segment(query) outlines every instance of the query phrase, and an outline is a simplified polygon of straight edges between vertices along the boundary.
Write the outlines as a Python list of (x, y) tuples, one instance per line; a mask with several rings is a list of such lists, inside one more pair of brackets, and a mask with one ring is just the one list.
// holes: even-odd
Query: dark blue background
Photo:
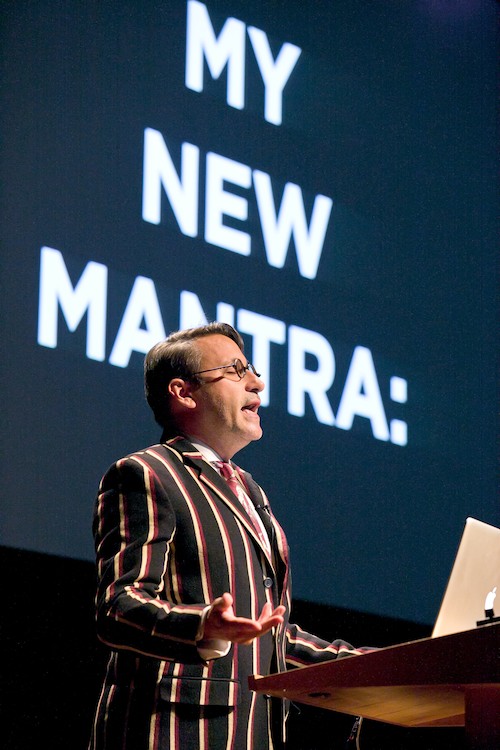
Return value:
[[(262, 29), (278, 48), (287, 40), (303, 50), (285, 95), (283, 123), (279, 128), (264, 121), (262, 86), (249, 44), (247, 106), (242, 112), (226, 106), (225, 77), (213, 82), (205, 70), (205, 92), (195, 94), (184, 86), (186, 2), (73, 2), (22, 1), (2, 4), (2, 346), (2, 545), (92, 560), (91, 513), (99, 477), (115, 458), (156, 441), (160, 435), (142, 396), (142, 356), (135, 354), (126, 370), (85, 358), (85, 320), (72, 335), (60, 319), (57, 349), (37, 345), (39, 257), (44, 244), (61, 251), (75, 285), (89, 259), (109, 267), (108, 356), (135, 276), (143, 275), (155, 281), (167, 331), (178, 327), (178, 294), (183, 288), (197, 293), (209, 318), (220, 300), (322, 333), (335, 351), (337, 374), (329, 399), (336, 410), (354, 346), (362, 345), (372, 350), (387, 414), (408, 422), (409, 445), (402, 447), (374, 439), (367, 419), (357, 417), (350, 432), (318, 424), (309, 404), (304, 419), (286, 413), (286, 347), (273, 347), (271, 406), (261, 412), (265, 437), (236, 457), (265, 488), (291, 543), (296, 598), (429, 623), (434, 619), (467, 514), (499, 525), (497, 474), (498, 437), (497, 278), (498, 142), (498, 6), (494, 1), (336, 2), (207, 2), (217, 32), (229, 15)], [(141, 218), (143, 134), (146, 127), (158, 129), (171, 145), (187, 141), (270, 174), (275, 186), (295, 181), (309, 198), (323, 192), (335, 203), (317, 280), (300, 277), (292, 247), (283, 270), (267, 265), (253, 199), (246, 231), (252, 232), (252, 254), (247, 258), (182, 235), (167, 207), (159, 227)], [(389, 401), (389, 378), (395, 374), (408, 380), (408, 403), (399, 406)]]

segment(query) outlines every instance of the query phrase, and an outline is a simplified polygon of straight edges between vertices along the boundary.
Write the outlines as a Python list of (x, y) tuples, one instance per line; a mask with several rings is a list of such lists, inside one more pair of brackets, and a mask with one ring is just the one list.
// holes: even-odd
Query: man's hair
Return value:
[(173, 332), (166, 339), (155, 344), (146, 355), (144, 365), (144, 373), (145, 393), (148, 403), (154, 413), (155, 421), (165, 429), (175, 428), (171, 410), (171, 399), (167, 387), (172, 378), (179, 377), (196, 382), (198, 378), (194, 375), (200, 368), (201, 352), (195, 343), (198, 339), (211, 335), (218, 334), (226, 336), (234, 341), (243, 352), (244, 344), (240, 334), (229, 324), (217, 322), (213, 322), (202, 326)]

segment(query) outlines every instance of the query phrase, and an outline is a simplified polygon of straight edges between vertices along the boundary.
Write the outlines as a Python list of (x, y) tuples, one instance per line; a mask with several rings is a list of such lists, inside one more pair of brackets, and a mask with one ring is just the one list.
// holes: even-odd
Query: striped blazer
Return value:
[[(238, 469), (254, 505), (267, 508), (260, 514), (271, 541), (272, 555), (267, 554), (246, 512), (224, 480), (187, 439), (178, 437), (129, 455), (112, 465), (101, 481), (95, 509), (94, 526), (98, 580), (96, 603), (97, 636), (111, 651), (92, 729), (90, 750), (277, 750), (285, 745), (285, 706), (280, 701), (248, 691), (248, 677), (297, 667), (356, 651), (342, 641), (327, 643), (289, 623), (290, 599), (290, 575), (287, 543), (282, 529), (271, 513), (266, 495), (247, 472)], [(236, 615), (256, 619), (266, 602), (286, 605), (285, 621), (280, 627), (247, 645), (234, 644), (225, 656), (204, 662), (195, 644), (205, 606), (226, 591), (232, 593)]]

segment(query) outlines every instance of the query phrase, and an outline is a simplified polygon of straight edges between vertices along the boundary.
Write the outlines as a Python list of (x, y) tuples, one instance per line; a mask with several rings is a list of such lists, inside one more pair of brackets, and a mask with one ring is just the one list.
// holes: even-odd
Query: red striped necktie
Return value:
[(213, 463), (217, 467), (231, 489), (247, 512), (258, 535), (262, 544), (270, 555), (270, 545), (267, 533), (256, 511), (255, 507), (246, 493), (232, 465), (226, 461), (217, 461)]

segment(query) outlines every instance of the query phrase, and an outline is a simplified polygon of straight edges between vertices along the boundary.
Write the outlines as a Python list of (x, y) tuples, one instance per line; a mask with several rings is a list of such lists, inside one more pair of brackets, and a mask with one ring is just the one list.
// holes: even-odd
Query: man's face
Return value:
[[(200, 375), (201, 385), (193, 390), (193, 398), (196, 402), (196, 407), (193, 411), (190, 429), (194, 431), (194, 435), (217, 451), (223, 459), (228, 459), (250, 442), (261, 438), (262, 432), (258, 410), (260, 403), (259, 392), (263, 390), (265, 384), (249, 370), (240, 381), (233, 370), (228, 368), (215, 370)], [(243, 364), (247, 365), (247, 359), (234, 341), (223, 335), (215, 334), (198, 339), (197, 344), (201, 353), (200, 371), (231, 364), (236, 359), (240, 359)]]

